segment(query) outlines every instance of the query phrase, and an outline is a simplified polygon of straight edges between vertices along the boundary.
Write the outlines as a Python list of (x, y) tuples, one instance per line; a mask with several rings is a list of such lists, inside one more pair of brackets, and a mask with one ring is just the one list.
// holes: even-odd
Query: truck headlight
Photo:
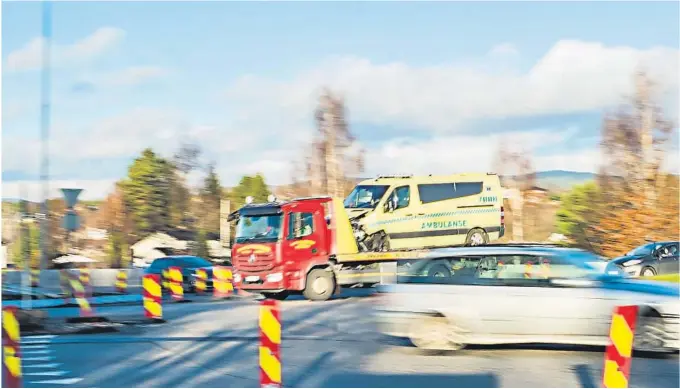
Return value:
[(233, 273), (233, 278), (234, 282), (241, 282), (241, 275), (237, 273), (235, 273), (234, 275)]
[(266, 276), (266, 280), (269, 282), (278, 282), (282, 281), (283, 277), (283, 274), (279, 272), (280, 273), (275, 273), (269, 274)]
[(624, 267), (636, 265), (641, 263), (643, 261), (639, 259), (633, 259), (635, 260), (630, 260), (623, 263), (623, 265)]

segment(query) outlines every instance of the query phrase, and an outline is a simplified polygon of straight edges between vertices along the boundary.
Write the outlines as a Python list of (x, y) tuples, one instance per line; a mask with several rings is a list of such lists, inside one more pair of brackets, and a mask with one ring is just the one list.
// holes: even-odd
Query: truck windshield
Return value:
[(258, 215), (256, 216), (241, 216), (237, 225), (235, 238), (237, 243), (240, 243), (254, 241), (264, 242), (269, 241), (277, 241), (279, 237), (281, 224), (282, 215)]
[(345, 208), (356, 208), (373, 209), (378, 203), (384, 195), (388, 188), (386, 185), (359, 185), (353, 189), (353, 190), (345, 200), (344, 205)]

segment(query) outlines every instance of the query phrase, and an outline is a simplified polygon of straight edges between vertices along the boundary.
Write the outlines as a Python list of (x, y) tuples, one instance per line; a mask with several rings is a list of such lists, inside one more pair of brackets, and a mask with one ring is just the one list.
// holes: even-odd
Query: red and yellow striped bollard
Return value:
[(22, 386), (22, 368), (20, 348), (20, 329), (19, 322), (16, 315), (17, 307), (2, 307), (2, 332), (3, 354), (3, 387), (12, 388), (18, 388)]
[(196, 282), (195, 286), (197, 295), (198, 294), (202, 294), (206, 291), (207, 287), (207, 278), (208, 280), (207, 271), (204, 269), (197, 269), (196, 272)]
[(527, 279), (532, 277), (532, 267), (533, 263), (532, 262), (528, 262), (527, 264), (526, 262), (524, 273), (524, 278), (528, 278)]
[(229, 268), (221, 266), (215, 266), (213, 269), (213, 294), (214, 298), (225, 298), (229, 297), (234, 293), (234, 289), (232, 281), (233, 279), (232, 270)]
[(79, 280), (83, 287), (85, 292), (86, 297), (90, 298), (92, 294), (91, 275), (90, 269), (86, 268), (81, 268), (79, 271)]
[(627, 388), (629, 383), (633, 343), (638, 310), (638, 306), (621, 306), (615, 308), (610, 329), (610, 343), (606, 348), (603, 375), (603, 386), (606, 388)]
[(160, 276), (156, 274), (148, 274), (143, 276), (142, 282), (143, 290), (143, 304), (145, 317), (154, 320), (162, 320), (162, 292)]
[(127, 289), (127, 272), (124, 270), (120, 270), (117, 272), (115, 286), (116, 287), (116, 291), (120, 293), (125, 293)]
[(74, 297), (80, 309), (79, 312), (80, 317), (89, 317), (93, 316), (93, 311), (89, 301), (86, 287), (81, 282), (79, 277), (73, 277), (70, 282)]
[(31, 287), (38, 287), (39, 285), (39, 280), (40, 270), (35, 268), (32, 268), (30, 271), (30, 283)]
[(170, 280), (169, 271), (168, 269), (164, 269), (161, 273), (161, 284), (163, 289), (169, 290), (170, 288)]
[(180, 301), (184, 299), (183, 281), (183, 277), (182, 272), (180, 267), (173, 266), (169, 268), (170, 286), (172, 299), (176, 301)]
[(259, 321), (260, 333), (259, 364), (260, 366), (260, 381), (261, 387), (281, 387), (282, 383), (282, 374), (280, 348), (281, 340), (282, 326), (278, 301), (268, 299), (261, 302)]

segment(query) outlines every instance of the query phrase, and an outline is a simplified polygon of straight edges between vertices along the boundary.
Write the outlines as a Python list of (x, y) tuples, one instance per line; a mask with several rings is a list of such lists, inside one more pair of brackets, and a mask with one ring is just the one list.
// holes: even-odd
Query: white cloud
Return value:
[[(272, 184), (290, 182), (292, 162), (300, 159), (314, 132), (313, 116), (321, 86), (327, 85), (346, 96), (350, 126), (357, 122), (411, 130), (407, 137), (388, 138), (367, 148), (366, 174), (407, 173), (419, 174), (490, 170), (501, 136), (497, 134), (469, 134), (470, 123), (480, 119), (601, 111), (622, 101), (623, 96), (632, 92), (633, 73), (639, 65), (645, 65), (664, 92), (678, 101), (678, 50), (660, 47), (641, 50), (628, 47), (606, 47), (598, 43), (574, 41), (559, 41), (524, 74), (518, 69), (496, 69), (494, 54), (516, 54), (512, 45), (501, 44), (477, 61), (422, 67), (414, 67), (404, 63), (377, 64), (365, 59), (353, 57), (334, 58), (287, 80), (275, 80), (250, 75), (239, 78), (227, 90), (226, 121), (222, 123), (196, 122), (178, 111), (142, 109), (111, 117), (59, 137), (49, 146), (56, 158), (72, 161), (87, 158), (132, 157), (145, 147), (151, 147), (166, 155), (174, 151), (181, 139), (196, 140), (218, 163), (218, 171), (226, 185), (235, 184), (241, 175), (262, 172)], [(532, 151), (534, 164), (538, 170), (562, 169), (595, 172), (599, 161), (598, 149), (568, 150), (561, 146), (577, 133), (574, 128), (539, 129), (528, 131), (500, 128), (510, 142)], [(28, 153), (2, 146), (4, 166), (21, 166)], [(150, 67), (145, 70), (131, 70), (117, 79), (131, 81), (159, 73)]]
[[(308, 121), (320, 86), (326, 85), (345, 94), (352, 120), (383, 125), (397, 125), (440, 134), (450, 134), (459, 131), (465, 122), (476, 119), (527, 116), (544, 114), (573, 113), (603, 109), (617, 104), (632, 87), (632, 75), (639, 66), (645, 66), (656, 80), (666, 88), (660, 92), (674, 91), (677, 95), (679, 55), (676, 49), (658, 47), (642, 50), (629, 47), (606, 47), (599, 43), (564, 40), (558, 42), (527, 72), (499, 70), (493, 68), (494, 58), (488, 58), (482, 63), (445, 64), (425, 67), (413, 67), (400, 62), (378, 64), (364, 58), (350, 57), (334, 58), (302, 73), (290, 80), (284, 81), (262, 78), (251, 75), (240, 78), (229, 87), (227, 95), (231, 103), (246, 108), (251, 115), (286, 112), (286, 117), (290, 122), (302, 123)], [(511, 46), (503, 45), (501, 50), (508, 51)]]
[(392, 140), (379, 147), (367, 150), (366, 175), (371, 176), (379, 174), (447, 174), (470, 171), (485, 172), (495, 170), (493, 164), (500, 142), (507, 142), (506, 147), (512, 151), (529, 151), (533, 164), (541, 170), (557, 169), (579, 171), (595, 171), (599, 162), (599, 154), (596, 149), (566, 150), (548, 155), (541, 155), (540, 150), (563, 143), (576, 134), (576, 129), (568, 128), (563, 130), (555, 129), (510, 132), (502, 135), (475, 136), (469, 135), (440, 136), (425, 140), (406, 138)]
[[(61, 44), (52, 44), (51, 49), (53, 66), (67, 66), (94, 58), (101, 55), (121, 41), (125, 35), (125, 31), (118, 28), (110, 27), (101, 27), (90, 35), (74, 43), (65, 45)], [(44, 40), (41, 36), (30, 41), (25, 46), (8, 54), (4, 69), (8, 71), (18, 71), (39, 69), (42, 64), (42, 51)]]
[[(116, 179), (108, 179), (106, 180), (54, 180), (48, 181), (49, 192), (49, 198), (63, 198), (60, 188), (81, 188), (85, 190), (79, 195), (79, 200), (96, 200), (103, 199), (114, 190)], [(14, 181), (2, 183), (2, 198), (10, 198), (17, 199), (21, 198), (37, 202), (43, 199), (42, 183), (39, 181)]]

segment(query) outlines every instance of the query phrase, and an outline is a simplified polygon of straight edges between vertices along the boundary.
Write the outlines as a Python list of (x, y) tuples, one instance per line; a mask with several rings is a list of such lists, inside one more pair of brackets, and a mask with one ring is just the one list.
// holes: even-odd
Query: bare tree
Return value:
[(324, 194), (336, 197), (343, 197), (346, 191), (346, 184), (348, 176), (363, 171), (363, 150), (358, 150), (354, 157), (347, 154), (355, 143), (355, 137), (350, 131), (347, 124), (345, 107), (343, 99), (335, 95), (329, 90), (325, 88), (319, 100), (319, 104), (315, 113), (317, 132), (312, 143), (311, 151), (306, 161), (306, 175), (310, 182), (310, 187), (312, 194), (319, 195)]
[(512, 239), (515, 241), (522, 241), (525, 239), (524, 226), (525, 222), (524, 218), (525, 214), (526, 192), (535, 186), (536, 173), (531, 160), (530, 153), (524, 150), (520, 151), (513, 151), (509, 149), (511, 142), (507, 139), (502, 139), (499, 144), (496, 160), (494, 162), (495, 168), (497, 173), (502, 176), (503, 183), (509, 190), (510, 209), (512, 214)]
[(607, 255), (618, 255), (622, 247), (638, 246), (644, 238), (655, 239), (676, 238), (678, 229), (677, 216), (677, 189), (669, 197), (668, 188), (677, 187), (677, 178), (670, 177), (661, 171), (661, 167), (668, 154), (667, 146), (677, 128), (672, 121), (665, 118), (661, 109), (654, 101), (654, 85), (645, 72), (638, 72), (635, 76), (635, 93), (626, 104), (621, 105), (616, 112), (605, 115), (602, 131), (602, 141), (601, 145), (603, 161), (599, 182), (603, 194), (600, 221), (593, 232), (599, 245), (599, 251)]

